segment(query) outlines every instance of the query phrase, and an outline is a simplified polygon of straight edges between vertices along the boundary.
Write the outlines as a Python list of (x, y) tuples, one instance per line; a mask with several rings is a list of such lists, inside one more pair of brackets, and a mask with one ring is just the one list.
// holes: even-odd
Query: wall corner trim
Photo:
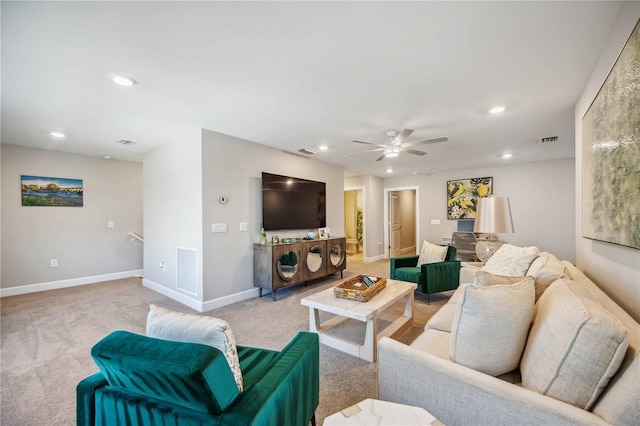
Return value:
[(58, 289), (98, 283), (119, 279), (134, 277), (142, 277), (143, 269), (133, 270), (99, 275), (84, 277), (41, 283), (32, 284), (20, 286), (4, 288), (0, 289), (0, 297), (5, 297), (32, 293)]

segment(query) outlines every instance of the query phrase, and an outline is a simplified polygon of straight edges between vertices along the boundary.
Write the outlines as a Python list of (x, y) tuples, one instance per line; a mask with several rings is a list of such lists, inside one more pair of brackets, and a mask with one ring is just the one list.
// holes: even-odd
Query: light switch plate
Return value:
[(440, 223), (440, 220), (436, 219), (432, 219), (431, 221), (431, 225), (440, 225), (441, 221)]
[(212, 224), (212, 232), (216, 233), (220, 233), (227, 232), (227, 224), (225, 223), (219, 223), (215, 224)]
[(248, 226), (247, 222), (241, 222), (239, 225), (239, 231), (242, 232), (247, 232), (248, 230)]

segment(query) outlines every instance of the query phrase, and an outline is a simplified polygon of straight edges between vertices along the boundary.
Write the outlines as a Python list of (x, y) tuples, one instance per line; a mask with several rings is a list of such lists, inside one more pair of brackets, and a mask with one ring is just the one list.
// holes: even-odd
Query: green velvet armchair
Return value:
[(243, 377), (243, 392), (239, 391), (228, 363), (223, 353), (217, 349), (206, 345), (168, 341), (116, 330), (92, 348), (92, 355), (101, 371), (80, 382), (77, 387), (77, 425), (99, 425), (107, 426), (130, 425), (146, 426), (151, 425), (195, 426), (206, 425), (307, 425), (310, 421), (315, 424), (315, 410), (319, 401), (319, 342), (316, 333), (299, 332), (287, 346), (280, 351), (238, 346), (237, 350)]
[(428, 295), (444, 291), (453, 290), (457, 288), (459, 284), (460, 261), (455, 261), (456, 253), (456, 247), (449, 246), (444, 261), (435, 263), (424, 264), (419, 267), (416, 266), (419, 256), (408, 256), (393, 258), (390, 259), (390, 279), (413, 282), (418, 284), (417, 290), (427, 294), (427, 302), (429, 301)]

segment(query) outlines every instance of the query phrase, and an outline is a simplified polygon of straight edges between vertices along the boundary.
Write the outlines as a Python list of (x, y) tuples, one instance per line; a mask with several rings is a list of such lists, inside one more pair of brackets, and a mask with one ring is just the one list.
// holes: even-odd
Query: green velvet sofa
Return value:
[(124, 331), (115, 331), (97, 343), (92, 350), (92, 356), (101, 371), (79, 382), (77, 389), (77, 424), (105, 426), (126, 425), (284, 425), (297, 426), (315, 422), (315, 410), (319, 401), (319, 342), (316, 333), (299, 332), (286, 347), (278, 351), (239, 346), (237, 350), (243, 377), (244, 390), (240, 392), (224, 355), (217, 349), (206, 345), (176, 342), (152, 338)]
[(419, 267), (416, 266), (419, 256), (408, 256), (393, 258), (390, 259), (390, 279), (412, 282), (418, 284), (417, 290), (421, 291), (427, 295), (444, 291), (453, 290), (458, 287), (461, 261), (454, 261), (456, 254), (456, 247), (449, 246), (444, 261), (435, 263), (424, 264)]

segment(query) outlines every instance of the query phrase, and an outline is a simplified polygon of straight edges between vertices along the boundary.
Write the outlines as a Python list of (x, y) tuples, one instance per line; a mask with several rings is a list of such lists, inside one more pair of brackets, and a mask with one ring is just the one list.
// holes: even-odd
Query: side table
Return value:
[(373, 399), (366, 399), (354, 405), (329, 416), (324, 419), (323, 426), (356, 425), (394, 425), (403, 426), (414, 425), (425, 426), (429, 425), (436, 426), (444, 426), (437, 419), (423, 408), (395, 403)]

